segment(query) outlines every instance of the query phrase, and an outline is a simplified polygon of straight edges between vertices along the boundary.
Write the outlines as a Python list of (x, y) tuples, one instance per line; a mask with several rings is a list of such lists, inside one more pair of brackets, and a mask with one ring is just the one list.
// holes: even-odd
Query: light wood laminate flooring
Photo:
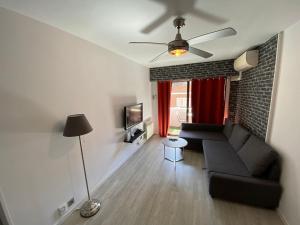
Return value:
[[(94, 196), (101, 200), (102, 204), (101, 211), (96, 215), (88, 219), (81, 218), (78, 211), (74, 211), (63, 224), (66, 225), (283, 225), (276, 211), (252, 207), (240, 204), (214, 199), (211, 198), (208, 192), (208, 184), (205, 170), (202, 170), (204, 161), (202, 153), (186, 150), (184, 154), (184, 161), (178, 162), (175, 171), (173, 163), (163, 159), (163, 147), (161, 140), (158, 136), (153, 136), (150, 140), (145, 143), (127, 162), (110, 177), (106, 180), (96, 192)], [(166, 149), (171, 158), (173, 149)]]

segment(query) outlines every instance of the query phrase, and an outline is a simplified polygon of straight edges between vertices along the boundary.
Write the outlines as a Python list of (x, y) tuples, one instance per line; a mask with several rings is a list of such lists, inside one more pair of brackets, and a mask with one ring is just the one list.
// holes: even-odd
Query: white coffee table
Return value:
[[(170, 138), (164, 138), (162, 141), (162, 142), (164, 146), (164, 159), (168, 160), (174, 163), (175, 169), (176, 167), (176, 162), (178, 162), (184, 160), (184, 147), (188, 144), (186, 140), (182, 138), (172, 138), (168, 137)], [(165, 154), (165, 148), (166, 146), (174, 149), (174, 160), (167, 158)], [(179, 148), (180, 148), (182, 152), (182, 158), (178, 159), (176, 159), (176, 149)]]

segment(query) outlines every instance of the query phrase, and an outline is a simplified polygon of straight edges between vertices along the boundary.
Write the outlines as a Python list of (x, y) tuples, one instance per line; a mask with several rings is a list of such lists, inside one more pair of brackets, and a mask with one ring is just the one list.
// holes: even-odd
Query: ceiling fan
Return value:
[(150, 62), (154, 62), (164, 54), (167, 52), (171, 55), (176, 56), (180, 56), (188, 52), (192, 53), (201, 57), (206, 58), (213, 56), (213, 54), (197, 48), (192, 47), (191, 44), (192, 45), (221, 38), (229, 36), (232, 36), (237, 34), (236, 30), (232, 29), (231, 27), (211, 32), (203, 35), (197, 36), (187, 40), (183, 39), (181, 35), (180, 30), (185, 24), (185, 19), (181, 17), (178, 17), (174, 19), (173, 23), (175, 27), (176, 29), (177, 27), (177, 32), (176, 36), (174, 40), (168, 43), (158, 42), (129, 42), (129, 44), (145, 44), (164, 45), (168, 47), (168, 49), (160, 54), (150, 61)]

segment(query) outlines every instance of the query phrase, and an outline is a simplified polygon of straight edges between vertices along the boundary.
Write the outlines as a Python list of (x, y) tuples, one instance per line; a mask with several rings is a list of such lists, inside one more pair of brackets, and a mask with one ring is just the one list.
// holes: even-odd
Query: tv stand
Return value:
[(146, 133), (145, 132), (145, 131), (139, 129), (138, 128), (132, 136), (131, 136), (130, 140), (126, 140), (125, 138), (124, 142), (128, 143), (132, 143), (137, 139)]

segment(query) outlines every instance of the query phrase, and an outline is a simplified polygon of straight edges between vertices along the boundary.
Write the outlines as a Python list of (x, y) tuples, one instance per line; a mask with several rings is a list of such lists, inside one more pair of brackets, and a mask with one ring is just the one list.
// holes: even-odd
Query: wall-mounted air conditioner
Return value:
[(249, 50), (251, 51), (247, 51), (244, 53), (234, 61), (234, 69), (239, 72), (242, 72), (248, 70), (257, 66), (258, 62), (258, 57), (259, 51), (257, 50)]

